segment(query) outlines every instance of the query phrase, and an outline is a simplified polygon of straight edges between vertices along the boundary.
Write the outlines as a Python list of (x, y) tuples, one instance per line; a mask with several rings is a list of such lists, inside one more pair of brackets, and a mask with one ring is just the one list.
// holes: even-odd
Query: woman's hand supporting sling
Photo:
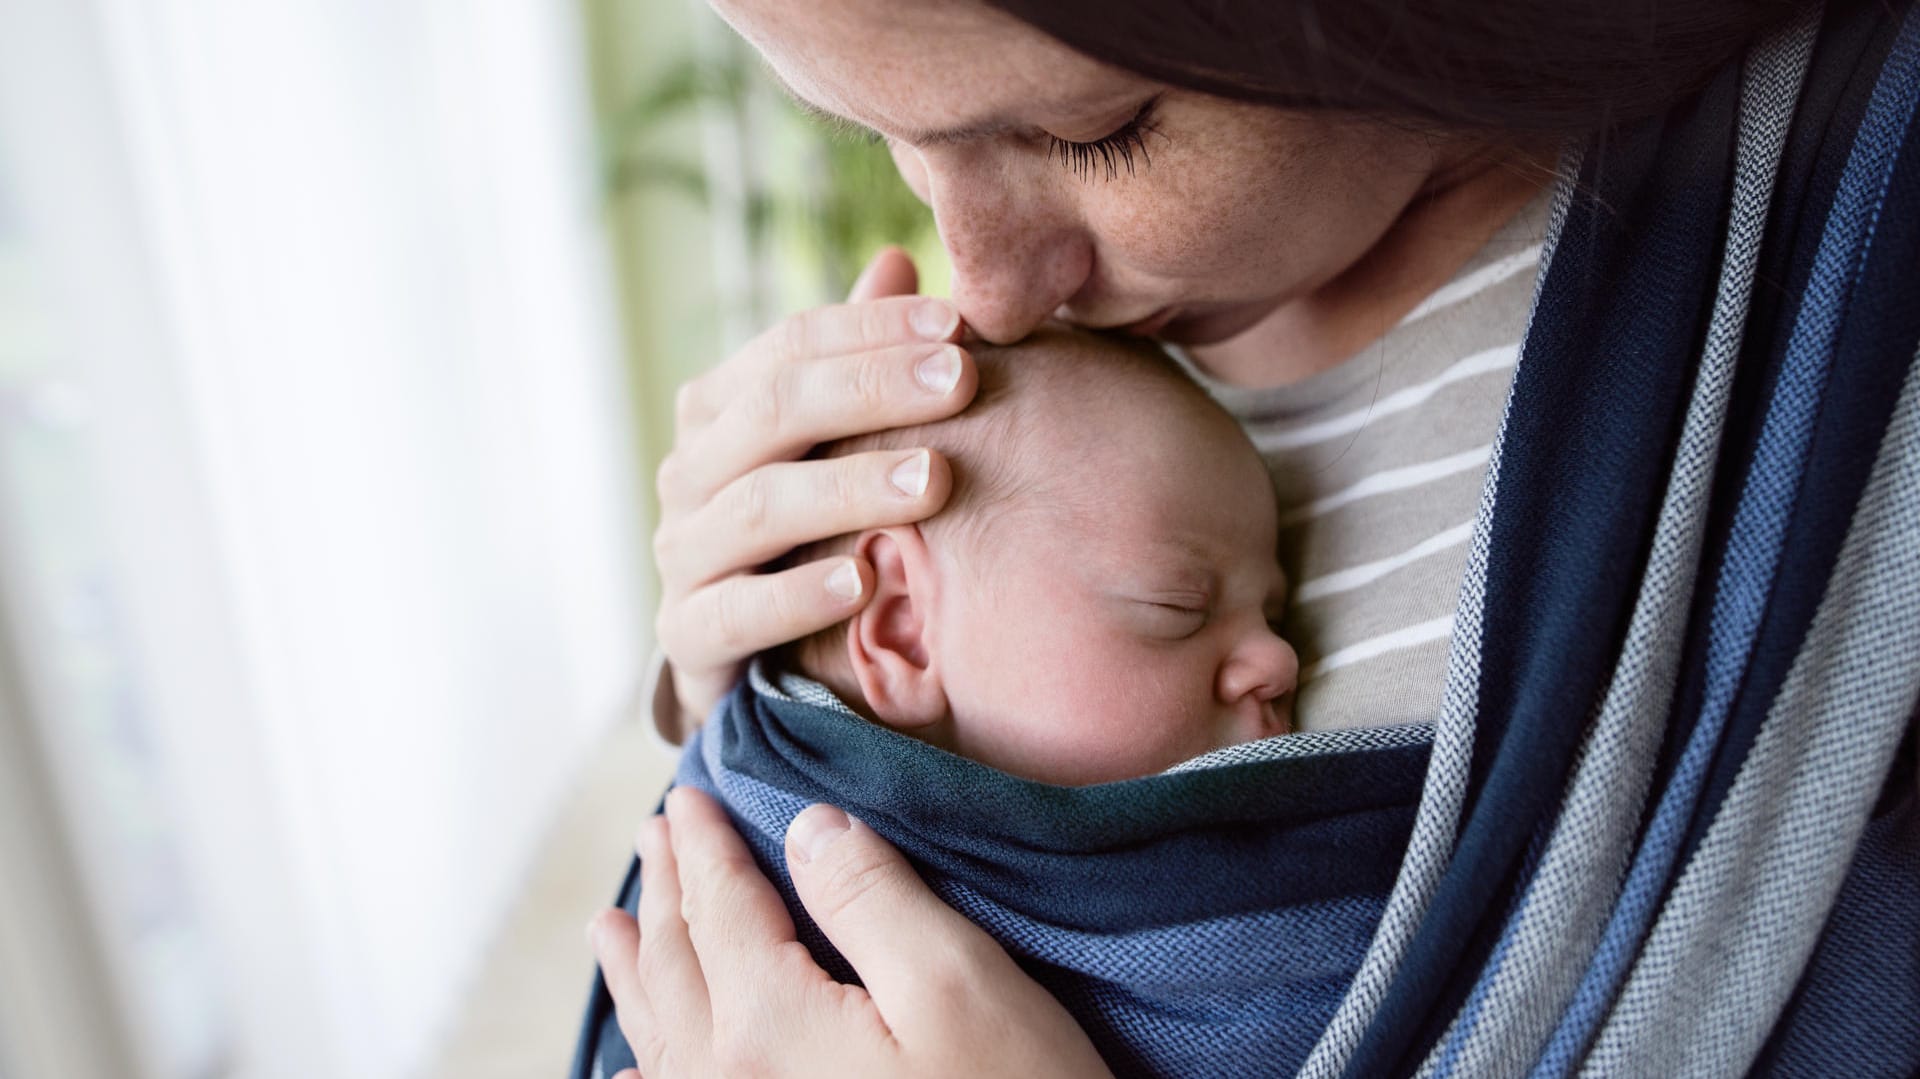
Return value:
[(683, 387), (676, 401), (676, 445), (657, 473), (662, 515), (654, 546), (663, 586), (656, 636), (669, 660), (683, 738), (737, 679), (742, 661), (761, 650), (802, 637), (851, 616), (871, 592), (872, 570), (862, 559), (824, 559), (770, 575), (755, 568), (793, 547), (844, 533), (923, 520), (944, 505), (952, 486), (948, 465), (938, 452), (879, 452), (823, 461), (799, 461), (817, 443), (881, 429), (927, 422), (957, 413), (972, 397), (977, 381), (971, 358), (956, 344), (963, 327), (951, 302), (913, 295), (918, 283), (913, 265), (899, 249), (885, 249), (867, 267), (847, 303), (794, 315), (762, 334), (723, 364)]
[(594, 949), (616, 1006), (621, 1027), (646, 1079), (714, 1075), (873, 1076), (1042, 1075), (1066, 1077), (1110, 1074), (1089, 1041), (1058, 1002), (1027, 976), (989, 936), (932, 894), (898, 852), (863, 825), (830, 807), (816, 805), (798, 816), (786, 837), (786, 856), (795, 886), (810, 915), (861, 976), (866, 988), (835, 983), (796, 939), (793, 921), (719, 806), (699, 792), (678, 788), (667, 799), (667, 814), (647, 821), (637, 841), (643, 876), (638, 920), (617, 909), (601, 913), (590, 926)]

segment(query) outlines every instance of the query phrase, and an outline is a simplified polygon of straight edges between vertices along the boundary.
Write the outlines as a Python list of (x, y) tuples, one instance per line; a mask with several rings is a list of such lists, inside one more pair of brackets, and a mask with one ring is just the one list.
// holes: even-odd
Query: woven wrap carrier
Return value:
[[(1920, 20), (1911, 1), (1837, 3), (1770, 39), (1670, 114), (1602, 136), (1569, 156), (1507, 414), (1490, 468), (1458, 606), (1445, 702), (1433, 725), (1348, 737), (1292, 736), (1237, 762), (1073, 791), (1017, 780), (827, 709), (740, 687), (688, 750), (677, 781), (716, 793), (793, 910), (804, 941), (836, 977), (853, 978), (796, 903), (780, 852), (787, 822), (812, 801), (841, 805), (900, 847), (940, 896), (987, 929), (1072, 1011), (1118, 1074), (1354, 1076), (1788, 1075), (1909, 1076), (1920, 1072), (1920, 826), (1913, 733), (1920, 678)], [(606, 1076), (632, 1061), (596, 979), (572, 1074)], [(639, 876), (631, 869), (619, 899), (633, 910)]]

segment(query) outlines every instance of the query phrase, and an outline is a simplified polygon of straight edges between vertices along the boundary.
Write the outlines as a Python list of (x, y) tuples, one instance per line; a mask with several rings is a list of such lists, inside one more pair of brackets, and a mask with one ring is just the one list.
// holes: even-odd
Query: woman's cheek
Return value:
[(1123, 269), (1148, 276), (1190, 280), (1221, 273), (1240, 273), (1259, 264), (1248, 256), (1249, 251), (1271, 250), (1272, 244), (1264, 242), (1271, 223), (1248, 211), (1246, 190), (1227, 198), (1226, 185), (1173, 175), (1171, 166), (1157, 176), (1150, 170), (1134, 178), (1115, 181), (1097, 193), (1098, 204), (1087, 220), (1103, 251)]

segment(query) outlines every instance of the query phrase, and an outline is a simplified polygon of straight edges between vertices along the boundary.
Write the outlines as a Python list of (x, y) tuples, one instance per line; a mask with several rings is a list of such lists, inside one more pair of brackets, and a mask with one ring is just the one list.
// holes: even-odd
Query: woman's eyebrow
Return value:
[[(898, 138), (917, 147), (954, 144), (996, 137), (1019, 130), (1025, 127), (1001, 118), (948, 128), (902, 132)], [(771, 77), (804, 114), (835, 129), (856, 134), (874, 133), (872, 129), (822, 107), (799, 95), (776, 74), (768, 70)]]

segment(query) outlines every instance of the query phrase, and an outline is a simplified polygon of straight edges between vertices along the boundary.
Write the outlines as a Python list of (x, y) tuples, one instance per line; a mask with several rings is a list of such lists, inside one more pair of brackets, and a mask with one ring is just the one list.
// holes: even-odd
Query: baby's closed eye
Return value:
[(1208, 617), (1208, 607), (1204, 597), (1172, 598), (1138, 599), (1127, 604), (1129, 617), (1144, 635), (1170, 640), (1177, 640), (1192, 636), (1205, 625)]

